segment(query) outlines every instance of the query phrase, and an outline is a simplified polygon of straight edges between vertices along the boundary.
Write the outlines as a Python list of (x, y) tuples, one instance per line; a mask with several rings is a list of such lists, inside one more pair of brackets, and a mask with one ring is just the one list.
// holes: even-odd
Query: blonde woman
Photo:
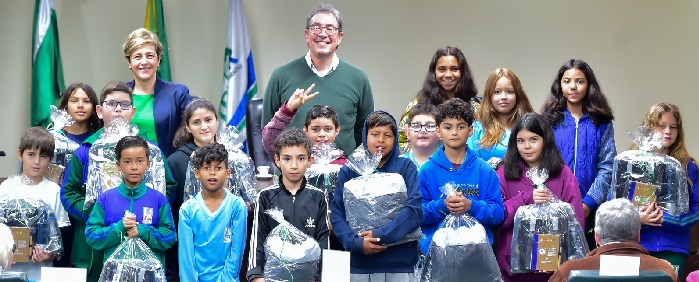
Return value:
[(163, 48), (156, 34), (144, 28), (140, 28), (130, 33), (122, 47), (126, 62), (128, 67), (134, 75), (134, 80), (126, 84), (133, 89), (133, 107), (137, 110), (131, 123), (137, 124), (141, 131), (146, 133), (148, 139), (158, 145), (166, 157), (173, 153), (177, 149), (171, 143), (181, 123), (181, 117), (184, 110), (191, 100), (188, 88), (184, 85), (161, 80), (156, 74), (162, 56)]

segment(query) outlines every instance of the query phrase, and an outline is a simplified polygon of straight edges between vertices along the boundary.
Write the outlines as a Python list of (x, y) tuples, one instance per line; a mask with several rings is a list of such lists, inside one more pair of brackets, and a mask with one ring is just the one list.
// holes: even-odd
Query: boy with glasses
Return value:
[[(103, 252), (95, 250), (87, 244), (85, 233), (86, 223), (91, 212), (91, 208), (85, 209), (86, 184), (89, 164), (89, 153), (93, 143), (98, 140), (104, 129), (100, 129), (88, 138), (73, 154), (70, 163), (66, 169), (65, 177), (60, 196), (63, 205), (68, 213), (75, 221), (74, 228), (73, 247), (71, 262), (73, 266), (87, 269), (87, 281), (98, 281), (103, 265)], [(106, 85), (100, 94), (100, 104), (95, 107), (98, 116), (106, 127), (115, 119), (121, 119), (130, 122), (134, 116), (136, 109), (132, 104), (132, 89), (122, 82), (113, 81)], [(176, 185), (168, 166), (164, 165), (167, 191), (166, 196), (168, 201), (172, 202)]]
[(440, 145), (439, 139), (436, 132), (438, 127), (435, 118), (436, 106), (429, 104), (417, 104), (410, 110), (408, 119), (409, 123), (405, 126), (404, 130), (407, 134), (409, 140), (412, 145), (410, 149), (400, 157), (409, 158), (416, 166), (419, 169), (430, 157), (437, 150)]

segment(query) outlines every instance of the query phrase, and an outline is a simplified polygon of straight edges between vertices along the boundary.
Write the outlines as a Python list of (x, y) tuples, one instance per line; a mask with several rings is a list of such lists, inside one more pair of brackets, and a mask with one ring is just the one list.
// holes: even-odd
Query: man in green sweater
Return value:
[(291, 96), (295, 90), (300, 88), (307, 89), (311, 84), (315, 84), (314, 90), (320, 92), (315, 98), (299, 108), (290, 125), (299, 128), (303, 128), (306, 112), (315, 105), (327, 105), (331, 107), (337, 112), (340, 130), (339, 134), (336, 139), (336, 145), (348, 155), (361, 143), (363, 123), (368, 115), (374, 111), (374, 102), (370, 84), (366, 73), (357, 67), (337, 57), (336, 50), (343, 38), (342, 25), (342, 18), (337, 10), (329, 4), (320, 4), (309, 13), (306, 22), (305, 37), (310, 51), (304, 56), (291, 61), (274, 70), (265, 91), (262, 121), (262, 128), (271, 120), (273, 116)]

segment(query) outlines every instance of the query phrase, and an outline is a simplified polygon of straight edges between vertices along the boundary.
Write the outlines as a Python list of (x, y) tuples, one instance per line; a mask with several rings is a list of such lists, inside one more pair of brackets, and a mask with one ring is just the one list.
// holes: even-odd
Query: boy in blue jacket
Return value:
[[(494, 170), (483, 160), (476, 156), (476, 151), (467, 150), (466, 140), (472, 134), (473, 112), (469, 104), (459, 99), (451, 99), (438, 106), (436, 119), (438, 126), (437, 134), (444, 144), (421, 167), (419, 173), (420, 188), (422, 195), (422, 207), (424, 211), (424, 216), (421, 227), (424, 236), (420, 243), (421, 253), (426, 254), (433, 236), (439, 225), (449, 213), (460, 214), (467, 213), (472, 216), (484, 226), (490, 243), (494, 243), (491, 229), (498, 226), (504, 219), (504, 209), (499, 180)], [(440, 187), (451, 181), (457, 188), (457, 196), (447, 197), (440, 191)]]
[(197, 149), (190, 163), (195, 169), (195, 177), (201, 182), (202, 191), (184, 203), (180, 210), (178, 230), (179, 236), (179, 277), (181, 281), (196, 281), (205, 282), (228, 281), (239, 281), (239, 274), (246, 237), (247, 215), (247, 206), (241, 198), (232, 194), (224, 188), (231, 171), (228, 167), (228, 156), (224, 145), (217, 143), (211, 143)]
[[(143, 181), (144, 176), (150, 164), (149, 157), (150, 152), (147, 141), (137, 136), (125, 136), (117, 142), (115, 150), (117, 168), (123, 174), (123, 182), (117, 187), (106, 191), (99, 196), (88, 219), (86, 229), (86, 236), (88, 245), (97, 250), (104, 251), (104, 262), (113, 253), (125, 237), (133, 238), (138, 237), (150, 248), (164, 267), (165, 251), (176, 243), (177, 238), (168, 201), (162, 193), (148, 187)], [(125, 211), (129, 211), (132, 215), (125, 215)]]
[(382, 152), (382, 158), (377, 169), (380, 172), (396, 173), (401, 174), (406, 184), (408, 199), (404, 207), (392, 221), (381, 227), (370, 230), (362, 230), (359, 234), (350, 227), (346, 217), (343, 196), (344, 184), (351, 179), (359, 176), (356, 172), (352, 171), (346, 165), (341, 169), (338, 178), (338, 184), (331, 207), (331, 220), (335, 233), (345, 249), (351, 252), (350, 263), (351, 281), (415, 281), (414, 268), (418, 260), (418, 241), (413, 241), (388, 247), (384, 246), (396, 242), (419, 227), (423, 216), (416, 166), (408, 158), (399, 158), (400, 151), (396, 137), (398, 132), (395, 119), (385, 111), (376, 111), (368, 116), (365, 122), (362, 137), (364, 147), (371, 153)]

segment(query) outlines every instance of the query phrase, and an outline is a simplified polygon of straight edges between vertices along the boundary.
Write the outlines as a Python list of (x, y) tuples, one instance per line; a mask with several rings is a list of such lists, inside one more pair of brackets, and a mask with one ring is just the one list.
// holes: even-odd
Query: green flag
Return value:
[(171, 81), (171, 76), (169, 60), (169, 56), (164, 18), (163, 9), (161, 0), (148, 0), (145, 23), (145, 28), (150, 30), (157, 35), (163, 47), (162, 55), (157, 72), (158, 77), (166, 81)]
[(32, 126), (47, 126), (50, 122), (50, 105), (56, 104), (61, 92), (65, 89), (59, 43), (56, 15), (53, 0), (37, 0), (35, 8), (34, 23), (32, 42), (32, 85), (31, 108), (31, 122)]

